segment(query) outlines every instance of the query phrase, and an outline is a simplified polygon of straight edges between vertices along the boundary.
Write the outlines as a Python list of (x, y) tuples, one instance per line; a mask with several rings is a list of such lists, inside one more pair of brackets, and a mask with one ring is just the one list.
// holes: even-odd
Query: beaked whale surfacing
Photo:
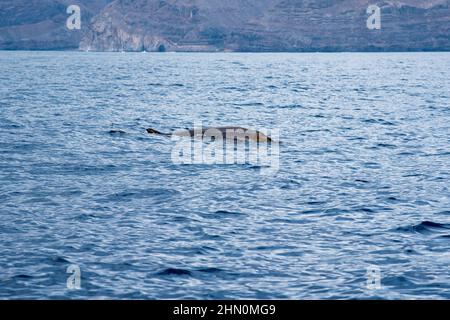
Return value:
[(221, 135), (223, 139), (235, 139), (244, 141), (247, 139), (252, 141), (263, 142), (273, 142), (272, 138), (256, 130), (241, 127), (231, 126), (226, 126), (222, 127), (215, 127), (199, 128), (180, 130), (175, 131), (172, 133), (163, 133), (151, 128), (146, 129), (147, 133), (152, 134), (165, 136), (194, 137), (202, 137), (206, 134), (208, 136), (212, 137), (216, 137)]

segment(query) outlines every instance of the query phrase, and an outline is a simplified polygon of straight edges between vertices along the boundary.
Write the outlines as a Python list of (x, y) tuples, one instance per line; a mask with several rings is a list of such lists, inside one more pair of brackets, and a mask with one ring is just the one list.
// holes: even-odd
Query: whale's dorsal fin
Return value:
[(146, 133), (157, 135), (169, 136), (170, 134), (160, 132), (160, 131), (150, 128), (149, 128), (145, 130), (148, 132)]

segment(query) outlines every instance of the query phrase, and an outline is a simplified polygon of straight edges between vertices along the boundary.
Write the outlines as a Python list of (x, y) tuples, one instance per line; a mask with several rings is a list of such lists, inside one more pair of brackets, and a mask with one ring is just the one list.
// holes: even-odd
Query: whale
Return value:
[(248, 139), (249, 141), (264, 142), (275, 142), (272, 138), (261, 132), (257, 130), (234, 126), (223, 126), (219, 127), (210, 127), (194, 128), (181, 130), (177, 130), (171, 133), (164, 133), (159, 131), (152, 128), (146, 129), (147, 133), (153, 135), (157, 135), (169, 137), (174, 136), (183, 137), (200, 138), (205, 136), (215, 137), (222, 136), (223, 139), (230, 140), (239, 140), (244, 141)]

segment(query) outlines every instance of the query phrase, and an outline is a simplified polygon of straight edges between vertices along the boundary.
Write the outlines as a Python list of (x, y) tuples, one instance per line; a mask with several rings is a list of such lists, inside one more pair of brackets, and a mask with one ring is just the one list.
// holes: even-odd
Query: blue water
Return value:
[[(450, 298), (450, 105), (450, 53), (332, 54), (179, 54), (40, 52), (0, 52), (0, 298), (62, 299), (73, 298), (166, 299), (170, 298), (249, 299)], [(148, 126), (163, 131), (188, 127), (199, 121), (208, 126), (231, 125), (280, 129), (280, 168), (274, 175), (261, 175), (256, 165), (175, 165), (171, 160), (172, 140), (146, 134)], [(75, 264), (81, 268), (81, 290), (68, 290), (66, 267)], [(367, 267), (380, 269), (381, 287), (367, 287)]]

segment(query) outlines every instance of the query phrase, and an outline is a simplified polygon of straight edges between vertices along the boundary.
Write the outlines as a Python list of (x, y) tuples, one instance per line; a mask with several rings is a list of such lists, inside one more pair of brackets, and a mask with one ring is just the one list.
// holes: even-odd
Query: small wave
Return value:
[(270, 108), (285, 109), (295, 109), (302, 108), (304, 107), (300, 104), (287, 104), (289, 105), (284, 105), (270, 106)]
[(6, 124), (4, 123), (3, 122), (0, 126), (1, 129), (18, 129), (25, 128), (25, 126), (24, 125), (12, 122), (7, 122)]
[(362, 122), (368, 124), (379, 124), (389, 126), (395, 126), (396, 124), (394, 122), (382, 119), (376, 119), (370, 118), (372, 119), (362, 119)]
[(210, 267), (208, 268), (201, 268), (196, 271), (198, 271), (204, 273), (222, 273), (225, 271), (219, 268)]
[(219, 210), (214, 213), (217, 215), (242, 215), (242, 213), (240, 212), (231, 211), (223, 210)]
[(70, 262), (69, 260), (61, 256), (55, 256), (57, 257), (52, 257), (51, 260), (52, 262), (57, 263), (65, 264), (69, 264)]
[(218, 210), (214, 212), (205, 213), (200, 213), (201, 216), (207, 219), (223, 219), (236, 217), (243, 216), (246, 214), (240, 212), (234, 211), (222, 210)]
[(376, 146), (376, 148), (388, 148), (393, 149), (398, 147), (392, 144), (384, 143), (377, 143)]
[(228, 277), (236, 275), (234, 272), (229, 272), (223, 269), (215, 267), (199, 267), (192, 270), (183, 269), (175, 268), (169, 268), (165, 269), (158, 273), (159, 276), (181, 276), (198, 277), (202, 277), (206, 276), (208, 277), (212, 276), (217, 277)]
[(363, 163), (363, 165), (365, 168), (373, 169), (377, 169), (382, 167), (381, 166), (379, 163), (371, 162), (367, 162)]
[(248, 102), (246, 103), (236, 103), (232, 105), (237, 106), (248, 107), (253, 106), (264, 106), (264, 104), (259, 102)]
[(96, 218), (96, 215), (94, 214), (89, 214), (83, 213), (75, 217), (76, 220), (81, 221), (87, 221), (91, 219)]
[(430, 221), (424, 221), (420, 223), (419, 224), (410, 226), (400, 227), (396, 229), (397, 231), (410, 232), (424, 234), (430, 234), (442, 232), (449, 230), (450, 230), (450, 224), (445, 224), (437, 223)]
[(243, 88), (232, 86), (229, 86), (221, 88), (221, 90), (239, 91), (240, 92), (248, 91), (248, 89), (247, 88)]
[(157, 273), (157, 275), (161, 275), (165, 276), (170, 275), (187, 276), (191, 276), (192, 274), (192, 272), (188, 270), (184, 269), (172, 268), (167, 268)]
[(125, 131), (121, 130), (109, 130), (108, 133), (109, 135), (116, 136), (123, 136), (127, 133)]
[(303, 225), (311, 222), (310, 220), (306, 219), (298, 219), (288, 218), (290, 219), (282, 218), (277, 218), (269, 220), (269, 222), (275, 224), (275, 223), (284, 224), (298, 224)]
[(436, 153), (424, 154), (425, 157), (440, 156), (449, 156), (450, 154), (450, 152), (442, 152), (440, 153)]
[(12, 277), (14, 279), (29, 279), (33, 278), (33, 276), (25, 274), (19, 274)]
[(151, 188), (147, 189), (132, 189), (116, 193), (110, 194), (104, 201), (130, 201), (133, 199), (140, 199), (151, 198), (155, 200), (159, 200), (164, 201), (168, 198), (178, 194), (179, 192), (175, 190), (169, 189), (162, 189)]
[(214, 212), (216, 213), (214, 214), (237, 214), (237, 213), (225, 210), (219, 210)]

